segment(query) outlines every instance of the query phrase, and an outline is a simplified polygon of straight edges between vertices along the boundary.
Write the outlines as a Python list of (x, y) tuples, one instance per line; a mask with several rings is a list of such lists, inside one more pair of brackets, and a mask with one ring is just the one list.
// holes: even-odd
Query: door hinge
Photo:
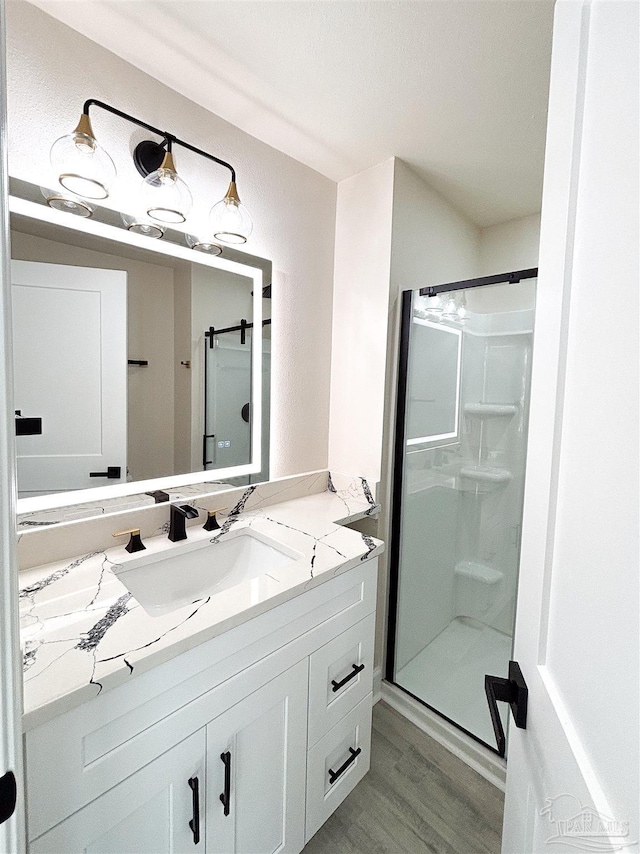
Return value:
[(504, 758), (506, 750), (506, 738), (497, 704), (498, 700), (509, 703), (515, 722), (516, 726), (520, 728), (526, 728), (528, 696), (528, 689), (519, 665), (517, 661), (509, 661), (508, 679), (493, 676), (485, 675), (485, 691), (487, 698), (499, 755)]

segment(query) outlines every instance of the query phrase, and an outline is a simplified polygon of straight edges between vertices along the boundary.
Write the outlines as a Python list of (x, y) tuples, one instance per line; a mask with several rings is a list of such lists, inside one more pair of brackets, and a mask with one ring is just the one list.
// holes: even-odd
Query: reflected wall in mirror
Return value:
[[(244, 253), (232, 252), (234, 259), (213, 258), (178, 245), (157, 252), (156, 242), (98, 223), (82, 221), (79, 229), (75, 217), (12, 197), (11, 228), (14, 359), (19, 505), (20, 512), (160, 488), (152, 480), (170, 486), (206, 480), (206, 471), (221, 473), (227, 482), (268, 480), (270, 356), (270, 299), (259, 298), (270, 281), (270, 264), (245, 255), (254, 265), (237, 261)], [(98, 494), (94, 487), (115, 486)], [(256, 402), (262, 418), (255, 419)], [(254, 329), (257, 302), (259, 321)]]

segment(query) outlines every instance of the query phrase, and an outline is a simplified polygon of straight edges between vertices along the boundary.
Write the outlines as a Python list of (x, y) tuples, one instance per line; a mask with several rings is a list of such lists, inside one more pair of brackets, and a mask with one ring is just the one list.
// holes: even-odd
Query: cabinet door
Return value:
[(205, 730), (203, 729), (171, 749), (112, 789), (31, 843), (30, 854), (75, 854), (80, 851), (90, 854), (196, 854), (205, 850), (205, 829), (204, 820), (205, 786), (204, 766), (205, 750)]
[(207, 853), (215, 854), (298, 854), (304, 844), (306, 752), (306, 707), (309, 661), (305, 659), (230, 709), (207, 726)]

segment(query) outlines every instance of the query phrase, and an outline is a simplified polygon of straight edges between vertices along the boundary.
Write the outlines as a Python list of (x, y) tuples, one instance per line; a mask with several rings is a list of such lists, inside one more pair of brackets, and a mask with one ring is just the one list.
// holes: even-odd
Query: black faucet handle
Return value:
[(129, 553), (133, 553), (147, 549), (142, 542), (140, 534), (140, 528), (132, 528), (124, 531), (112, 533), (114, 538), (126, 535), (130, 535), (130, 539), (125, 548)]
[(223, 511), (229, 509), (226, 507), (222, 507), (207, 511), (207, 519), (203, 527), (207, 531), (211, 531), (220, 529), (220, 525), (216, 518), (216, 514)]

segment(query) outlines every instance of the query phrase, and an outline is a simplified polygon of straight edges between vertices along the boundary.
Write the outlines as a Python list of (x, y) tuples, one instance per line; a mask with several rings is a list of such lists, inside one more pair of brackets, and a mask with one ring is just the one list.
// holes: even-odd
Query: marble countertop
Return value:
[(265, 506), (251, 506), (250, 496), (256, 488), (251, 486), (227, 515), (219, 515), (222, 528), (208, 533), (201, 526), (188, 528), (189, 542), (209, 541), (212, 547), (231, 531), (250, 528), (301, 554), (300, 558), (255, 580), (243, 583), (161, 616), (150, 616), (111, 570), (131, 558), (122, 545), (30, 569), (20, 573), (21, 634), (24, 660), (24, 730), (30, 729), (232, 628), (383, 552), (383, 542), (340, 525), (378, 511), (365, 480), (358, 479), (364, 488), (336, 489), (329, 475), (328, 490)]

